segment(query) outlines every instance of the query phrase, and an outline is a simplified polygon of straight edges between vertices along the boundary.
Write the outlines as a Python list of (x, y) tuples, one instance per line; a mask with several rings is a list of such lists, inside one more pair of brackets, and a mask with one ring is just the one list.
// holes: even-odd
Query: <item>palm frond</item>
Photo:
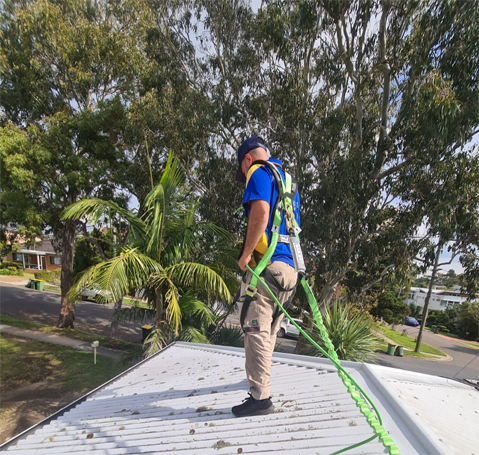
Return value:
[(145, 358), (150, 356), (161, 350), (166, 344), (166, 338), (161, 327), (157, 327), (151, 332), (146, 339), (144, 343), (145, 348), (144, 356)]
[(192, 326), (184, 326), (178, 337), (178, 340), (190, 342), (206, 344), (210, 344), (208, 338), (196, 328)]
[(167, 304), (166, 312), (167, 318), (171, 325), (174, 331), (176, 336), (181, 325), (181, 311), (179, 303), (180, 297), (179, 292), (176, 286), (169, 280), (168, 289), (165, 294), (165, 300)]
[(232, 296), (222, 277), (209, 267), (202, 264), (188, 262), (186, 263), (175, 264), (165, 268), (164, 271), (169, 278), (179, 286), (183, 286), (201, 291), (203, 291), (218, 297), (228, 302), (228, 303), (232, 301)]
[(66, 207), (61, 214), (61, 218), (65, 220), (75, 220), (85, 217), (89, 223), (94, 225), (97, 224), (101, 217), (106, 214), (116, 214), (128, 223), (129, 227), (129, 231), (132, 236), (136, 238), (140, 237), (141, 239), (145, 234), (145, 224), (141, 219), (137, 217), (135, 213), (121, 207), (113, 201), (107, 201), (96, 198), (92, 198), (88, 199), (84, 199)]
[(152, 274), (160, 272), (162, 269), (158, 263), (147, 256), (140, 253), (135, 249), (124, 248), (119, 255), (101, 263), (93, 266), (86, 270), (79, 278), (72, 287), (68, 294), (69, 301), (74, 302), (80, 296), (83, 290), (94, 285), (98, 286), (104, 292), (100, 294), (104, 303), (116, 302), (121, 298), (128, 293), (129, 289), (144, 287)]
[(213, 324), (216, 322), (215, 316), (211, 309), (203, 302), (191, 293), (187, 292), (180, 297), (179, 301), (179, 305), (182, 317), (182, 321), (186, 321), (190, 320), (197, 319), (204, 325), (208, 325)]

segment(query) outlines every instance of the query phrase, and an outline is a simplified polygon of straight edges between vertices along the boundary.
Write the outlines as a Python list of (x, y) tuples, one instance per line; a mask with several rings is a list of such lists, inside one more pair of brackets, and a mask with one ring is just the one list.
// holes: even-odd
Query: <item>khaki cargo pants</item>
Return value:
[[(272, 325), (273, 319), (277, 309), (277, 305), (259, 281), (255, 298), (250, 304), (245, 316), (243, 326), (246, 363), (245, 364), (247, 378), (249, 382), (251, 395), (258, 400), (266, 399), (270, 397), (271, 360), (276, 340), (277, 333), (284, 315), (280, 309), (278, 316)], [(268, 269), (283, 288), (290, 289), (296, 284), (297, 274), (293, 267), (283, 262), (277, 261), (269, 265)], [(294, 291), (286, 292), (276, 292), (268, 281), (267, 283), (283, 306)], [(240, 293), (240, 302), (244, 298), (246, 289), (251, 279), (251, 273), (247, 272), (243, 280)]]

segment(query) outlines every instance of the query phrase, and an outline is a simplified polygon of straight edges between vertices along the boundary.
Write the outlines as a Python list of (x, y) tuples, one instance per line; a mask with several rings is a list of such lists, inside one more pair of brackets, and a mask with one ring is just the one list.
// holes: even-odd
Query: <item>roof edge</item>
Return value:
[(384, 397), (389, 404), (396, 412), (403, 422), (417, 439), (421, 442), (427, 453), (436, 453), (446, 455), (454, 455), (450, 448), (444, 443), (440, 445), (436, 443), (437, 434), (416, 417), (415, 413), (408, 409), (406, 404), (397, 399), (393, 393), (393, 390), (387, 385), (385, 381), (381, 381), (374, 369), (375, 366), (364, 364), (363, 370), (365, 375), (376, 387)]

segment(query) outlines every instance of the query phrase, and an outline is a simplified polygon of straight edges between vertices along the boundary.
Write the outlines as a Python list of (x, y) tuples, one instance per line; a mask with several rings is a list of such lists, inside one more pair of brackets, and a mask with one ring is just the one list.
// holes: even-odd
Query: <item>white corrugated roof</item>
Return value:
[[(164, 453), (188, 455), (253, 453), (328, 454), (365, 439), (373, 434), (329, 362), (323, 359), (283, 354), (274, 354), (272, 373), (272, 393), (276, 412), (267, 416), (235, 418), (230, 408), (245, 399), (248, 388), (244, 368), (244, 353), (242, 349), (184, 343), (176, 343), (111, 382), (62, 415), (33, 429), (7, 449), (16, 454), (103, 454)], [(381, 413), (385, 426), (403, 454), (472, 453), (471, 448), (479, 446), (476, 429), (478, 402), (478, 393), (474, 388), (444, 379), (382, 367), (344, 362), (344, 366), (371, 397)], [(388, 453), (381, 444), (375, 441), (346, 453)]]

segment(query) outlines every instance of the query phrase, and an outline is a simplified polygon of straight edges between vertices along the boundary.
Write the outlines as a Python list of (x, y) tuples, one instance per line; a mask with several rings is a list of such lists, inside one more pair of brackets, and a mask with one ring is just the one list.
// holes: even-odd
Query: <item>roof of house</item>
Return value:
[(35, 245), (28, 248), (29, 249), (23, 248), (21, 250), (22, 253), (27, 253), (52, 254), (56, 254), (53, 245), (51, 241), (52, 240), (47, 237), (43, 237), (41, 241), (37, 242), (35, 242)]
[[(161, 453), (215, 455), (246, 453), (328, 454), (370, 437), (373, 433), (338, 377), (330, 361), (317, 358), (277, 353), (273, 355), (272, 394), (276, 412), (266, 416), (235, 418), (230, 408), (245, 399), (248, 388), (244, 368), (244, 349), (177, 342), (101, 387), (76, 404), (26, 432), (5, 449), (16, 454), (92, 454)], [(479, 392), (472, 387), (452, 380), (385, 367), (343, 361), (344, 366), (372, 399), (382, 416), (385, 427), (403, 454), (473, 454), (479, 446)], [(388, 451), (376, 440), (346, 453), (382, 454)]]

